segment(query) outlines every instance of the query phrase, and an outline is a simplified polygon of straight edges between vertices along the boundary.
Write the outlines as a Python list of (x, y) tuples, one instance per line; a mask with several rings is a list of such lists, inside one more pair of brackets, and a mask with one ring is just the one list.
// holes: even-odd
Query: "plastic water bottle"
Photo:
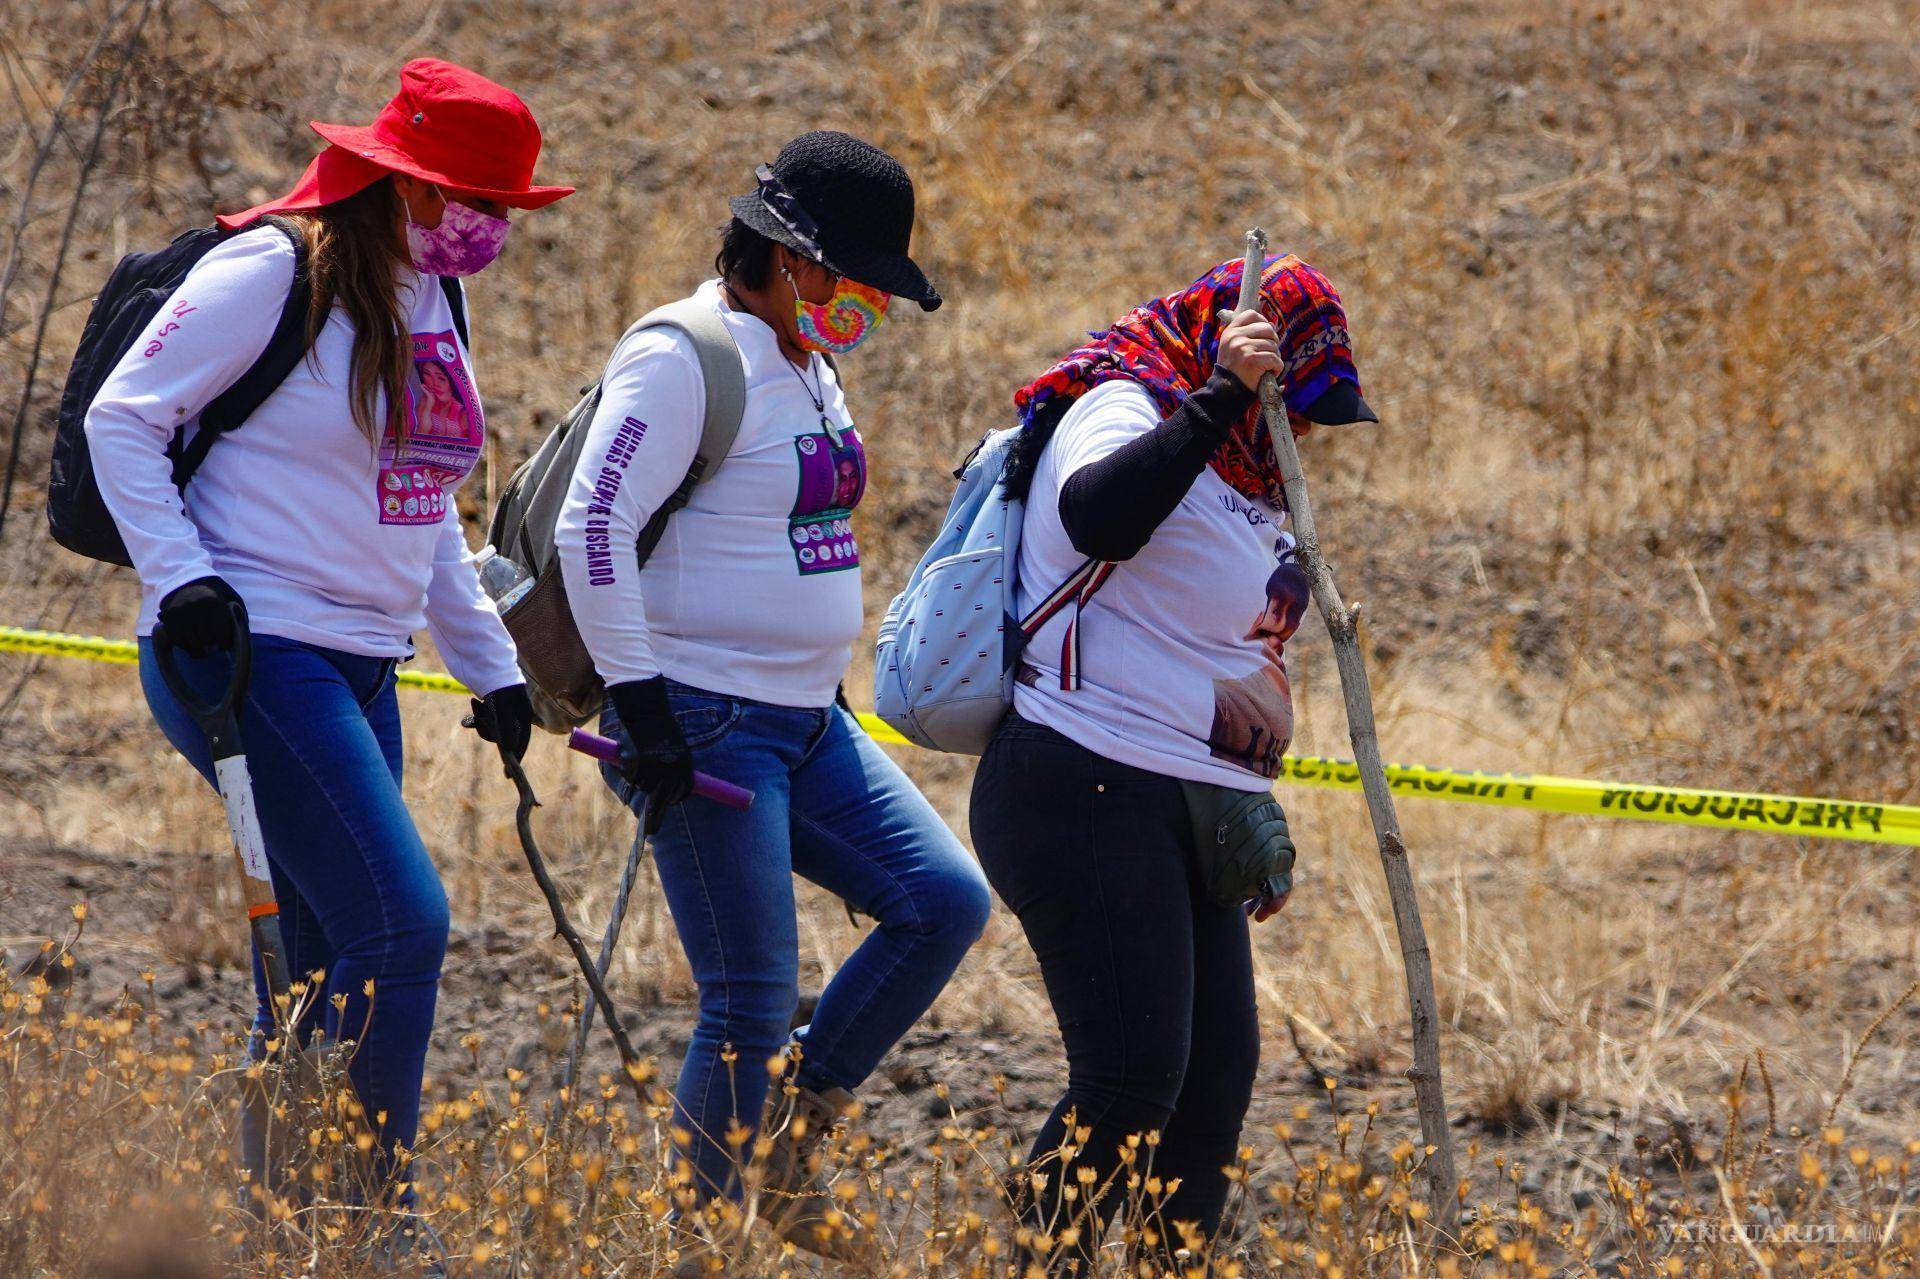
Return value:
[(527, 569), (500, 552), (489, 543), (477, 554), (475, 562), (482, 587), (495, 604), (497, 611), (503, 615), (529, 593), (535, 584), (535, 580)]

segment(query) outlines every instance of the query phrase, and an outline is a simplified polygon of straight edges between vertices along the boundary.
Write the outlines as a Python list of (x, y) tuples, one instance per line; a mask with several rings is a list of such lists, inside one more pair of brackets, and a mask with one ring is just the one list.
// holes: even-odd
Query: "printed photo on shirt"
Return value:
[(461, 440), (467, 438), (471, 427), (471, 415), (448, 365), (438, 358), (415, 361), (416, 379), (420, 389), (414, 422), (414, 438)]
[(1259, 644), (1262, 660), (1259, 666), (1238, 678), (1213, 680), (1214, 710), (1208, 741), (1210, 755), (1263, 776), (1278, 777), (1283, 755), (1291, 740), (1292, 720), (1290, 688), (1284, 661), (1284, 644), (1294, 634), (1304, 614), (1308, 593), (1307, 579), (1291, 547), (1267, 580), (1262, 608), (1241, 638)]
[(484, 412), (452, 331), (412, 334), (412, 372), (406, 383), (399, 440), (390, 425), (380, 451), (380, 506), (382, 523), (408, 525), (436, 523), (445, 515), (449, 493), (471, 472), (478, 461), (484, 440)]
[(843, 430), (839, 444), (824, 431), (795, 437), (799, 476), (798, 489), (789, 524), (789, 539), (799, 571), (803, 576), (858, 567), (859, 551), (850, 516), (864, 494), (866, 475), (864, 447), (856, 430)]

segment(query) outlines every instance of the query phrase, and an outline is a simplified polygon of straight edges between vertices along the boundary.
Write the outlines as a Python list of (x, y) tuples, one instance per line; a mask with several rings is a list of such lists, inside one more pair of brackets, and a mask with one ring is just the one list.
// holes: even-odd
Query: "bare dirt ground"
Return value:
[[(1609, 1169), (1649, 1178), (1668, 1205), (1684, 1194), (1713, 1194), (1712, 1170), (1693, 1153), (1718, 1118), (1680, 1108), (1627, 1111), (1571, 1089), (1559, 1095), (1511, 1098), (1512, 1113), (1476, 1115), (1462, 1107), (1456, 1123), (1466, 1176), (1497, 1183), (1510, 1174), (1523, 1193), (1578, 1213), (1603, 1199)], [(73, 978), (73, 1004), (102, 1016), (147, 972), (155, 972), (152, 1001), (177, 1026), (204, 1028), (207, 1043), (251, 1014), (241, 973), (230, 967), (180, 966), (152, 947), (149, 922), (188, 888), (170, 865), (69, 848), (33, 847), (9, 889), (9, 908), (56, 917), (74, 899), (92, 902), (90, 944)], [(429, 1067), (428, 1097), (458, 1098), (518, 1070), (528, 1072), (535, 1093), (556, 1085), (579, 986), (576, 971), (558, 946), (528, 946), (533, 918), (517, 924), (463, 923), (455, 928)], [(1043, 1019), (986, 1026), (937, 1016), (910, 1033), (863, 1092), (864, 1129), (911, 1154), (931, 1127), (956, 1122), (999, 1128), (1016, 1148), (1041, 1124), (1066, 1082), (1054, 1027)], [(1266, 1134), (1281, 1123), (1304, 1149), (1334, 1149), (1339, 1125), (1379, 1106), (1382, 1146), (1420, 1137), (1400, 1073), (1409, 1063), (1404, 1044), (1376, 1041), (1340, 1055), (1275, 1025), (1248, 1120), (1250, 1134)], [(632, 1042), (643, 1055), (671, 1064), (686, 1050), (692, 1008), (628, 972), (614, 987), (628, 1013)], [(1909, 1006), (1864, 1070), (1883, 1068), (1890, 1053), (1903, 1062), (1920, 1027), (1920, 1010)], [(619, 1060), (604, 1036), (596, 1034), (585, 1077), (611, 1077)], [(1884, 1116), (1897, 1107), (1871, 1093), (1853, 1102), (1862, 1115)], [(1778, 1137), (1786, 1141), (1798, 1125), (1783, 1119)], [(32, 953), (22, 947), (15, 967), (26, 967)], [(1920, 1084), (1909, 1066), (1905, 1086)]]

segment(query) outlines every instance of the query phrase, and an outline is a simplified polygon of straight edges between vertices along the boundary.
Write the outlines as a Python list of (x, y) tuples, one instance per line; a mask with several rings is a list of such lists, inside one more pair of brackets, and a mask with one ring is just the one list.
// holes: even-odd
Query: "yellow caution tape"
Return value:
[(452, 676), (440, 672), (400, 670), (397, 675), (397, 683), (402, 687), (472, 696), (471, 690)]
[(80, 658), (119, 664), (133, 664), (137, 662), (137, 646), (131, 642), (110, 640), (105, 638), (8, 627), (0, 627), (0, 651)]
[(912, 743), (903, 735), (876, 715), (866, 712), (856, 712), (856, 717), (861, 726), (874, 740), (891, 745), (911, 745)]
[[(1511, 773), (1491, 773), (1389, 764), (1384, 767), (1392, 791), (1425, 798), (1580, 815), (1909, 846), (1920, 846), (1920, 807), (1744, 792), (1708, 790)], [(1362, 788), (1356, 764), (1337, 758), (1284, 756), (1280, 779), (1298, 784), (1356, 790)]]
[[(0, 626), (0, 651), (75, 658), (118, 664), (136, 664), (139, 659), (136, 643), (99, 637)], [(470, 690), (454, 677), (440, 672), (403, 670), (396, 676), (400, 687), (471, 696)], [(859, 712), (858, 718), (862, 726), (875, 740), (892, 745), (910, 745), (907, 739), (875, 715)]]
[[(1920, 806), (1607, 782), (1530, 774), (1496, 773), (1388, 764), (1384, 770), (1394, 792), (1422, 798), (1579, 815), (1920, 847)], [(138, 660), (133, 642), (0, 626), (0, 651), (77, 658), (128, 665)], [(1279, 780), (1296, 784), (1350, 790), (1361, 790), (1359, 770), (1352, 761), (1326, 757), (1285, 756)], [(399, 686), (467, 695), (466, 687), (445, 673), (401, 671)], [(859, 713), (859, 723), (876, 740), (897, 746), (909, 741), (873, 714)]]
[[(0, 626), (0, 651), (77, 658), (116, 664), (137, 664), (138, 647), (132, 642), (89, 636)], [(401, 670), (396, 678), (399, 686), (449, 693), (470, 695), (470, 691), (458, 680), (445, 673)]]

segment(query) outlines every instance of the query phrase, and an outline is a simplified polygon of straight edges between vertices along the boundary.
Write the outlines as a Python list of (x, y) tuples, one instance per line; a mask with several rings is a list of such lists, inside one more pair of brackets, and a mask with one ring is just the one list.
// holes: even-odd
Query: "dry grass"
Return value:
[[(1920, 1264), (1920, 1220), (1908, 1213), (1916, 1143), (1880, 1152), (1832, 1126), (1783, 1148), (1747, 1117), (1744, 1078), (1723, 1097), (1725, 1145), (1710, 1147), (1679, 1123), (1645, 1161), (1694, 1173), (1700, 1191), (1658, 1194), (1655, 1179), (1612, 1169), (1578, 1214), (1558, 1215), (1541, 1207), (1543, 1183), (1523, 1165), (1468, 1149), (1475, 1171), (1459, 1187), (1468, 1222), (1456, 1239), (1436, 1234), (1418, 1184), (1420, 1151), (1376, 1128), (1381, 1102), (1339, 1118), (1325, 1147), (1295, 1139), (1306, 1104), (1241, 1150), (1229, 1212), (1234, 1237), (1208, 1254), (1209, 1241), (1153, 1212), (1168, 1187), (1154, 1173), (1152, 1135), (1137, 1144), (1109, 1181), (1075, 1165), (1071, 1147), (1059, 1163), (1023, 1168), (1018, 1123), (949, 1113), (909, 1141), (876, 1140), (855, 1125), (828, 1140), (820, 1165), (837, 1207), (823, 1231), (868, 1240), (864, 1258), (841, 1271), (872, 1276), (1032, 1276), (1075, 1243), (1086, 1207), (1110, 1195), (1122, 1201), (1121, 1245), (1086, 1274), (1138, 1277), (1329, 1275), (1547, 1276), (1729, 1274), (1896, 1276)], [(359, 1207), (346, 1185), (356, 1150), (372, 1142), (350, 1097), (337, 1094), (290, 1124), (292, 1148), (310, 1152), (297, 1186), (278, 1196), (239, 1193), (224, 1118), (245, 1068), (238, 1036), (197, 1026), (186, 1033), (155, 1007), (153, 980), (96, 1015), (82, 1014), (67, 996), (79, 927), (41, 951), (40, 971), (17, 984), (0, 974), (0, 1067), (10, 1144), (0, 1156), (0, 1183), (13, 1191), (0, 1225), (0, 1261), (7, 1273), (181, 1276), (298, 1274), (324, 1279), (364, 1274), (368, 1241), (393, 1222), (384, 1210)], [(712, 1273), (800, 1276), (814, 1267), (754, 1223), (769, 1207), (758, 1191), (767, 1142), (739, 1131), (745, 1201), (700, 1207), (673, 1152), (670, 1097), (647, 1070), (635, 1072), (643, 1105), (610, 1075), (577, 1098), (545, 1094), (514, 1068), (427, 1109), (412, 1166), (423, 1211), (447, 1240), (458, 1272), (527, 1275), (665, 1274), (689, 1245), (675, 1211), (699, 1218), (708, 1237), (727, 1241)], [(1022, 1225), (1007, 1205), (1017, 1186), (1072, 1179), (1063, 1215), (1039, 1228)], [(129, 1168), (135, 1175), (97, 1177), (99, 1167)]]
[[(895, 587), (948, 491), (947, 469), (983, 429), (1006, 421), (1009, 392), (1084, 328), (1230, 254), (1250, 221), (1328, 270), (1347, 295), (1378, 430), (1317, 433), (1305, 451), (1344, 588), (1365, 600), (1382, 733), (1391, 759), (1912, 801), (1920, 454), (1915, 4), (1718, 0), (1694, 7), (1403, 0), (1183, 3), (660, 4), (169, 3), (154, 17), (86, 204), (55, 310), (0, 566), (0, 622), (124, 633), (134, 605), (127, 574), (89, 574), (45, 542), (35, 502), (57, 366), (115, 255), (280, 187), (311, 149), (305, 119), (357, 117), (386, 94), (397, 57), (442, 51), (521, 89), (547, 127), (546, 173), (583, 193), (521, 224), (505, 261), (474, 284), (480, 370), (504, 468), (524, 452), (632, 315), (702, 277), (722, 196), (796, 130), (835, 124), (875, 138), (908, 161), (922, 190), (921, 251), (952, 300), (937, 316), (905, 316), (848, 367), (852, 403), (873, 444), (874, 483), (861, 519), (873, 608)], [(1740, 1185), (1724, 1100), (1765, 1054), (1781, 1146), (1751, 1156), (1796, 1178), (1798, 1132), (1815, 1134), (1869, 1023), (1894, 1005), (1920, 965), (1920, 879), (1905, 852), (1403, 803), (1433, 942), (1455, 1108), (1488, 1130), (1478, 1182), (1493, 1185), (1492, 1155), (1537, 1166), (1556, 1222), (1610, 1199), (1610, 1164), (1678, 1190), (1633, 1139), (1683, 1126), (1726, 1150), (1701, 1159)], [(160, 746), (127, 671), (0, 661), (0, 930), (18, 968), (80, 895), (122, 894), (92, 941), (99, 1003), (146, 962), (238, 995), (234, 917), (216, 812), (196, 777)], [(1272, 1033), (1262, 1091), (1284, 1116), (1299, 1088), (1285, 1025), (1321, 1067), (1382, 1104), (1395, 1141), (1407, 1126), (1405, 1008), (1389, 915), (1364, 816), (1351, 797), (1300, 789), (1284, 796), (1307, 853), (1296, 903), (1259, 937), (1260, 990)], [(457, 702), (410, 695), (409, 788), (465, 933), (541, 934), (496, 772), (457, 727)], [(0, 224), (12, 221), (32, 140), (102, 17), (97, 5), (0, 0)], [(548, 840), (587, 920), (602, 919), (630, 828), (588, 768), (549, 745), (535, 762)], [(969, 1033), (1048, 1035), (1052, 1022), (1017, 926), (999, 915), (934, 1016)], [(1893, 1150), (1920, 1131), (1911, 1005), (1860, 1052), (1838, 1122), (1868, 1146)], [(35, 195), (18, 280), (0, 313), (0, 405), (18, 394), (85, 128)], [(662, 906), (643, 887), (618, 966), (624, 997), (684, 1021), (691, 986)], [(1312, 622), (1297, 645), (1298, 750), (1343, 755), (1346, 733), (1324, 634)], [(805, 897), (807, 980), (817, 983), (858, 940), (833, 902)], [(511, 1122), (498, 1069), (436, 1059), (444, 1087), (495, 1091), (458, 1129)], [(966, 760), (901, 758), (964, 835)], [(563, 972), (515, 979), (496, 1017), (523, 1023), (570, 998)], [(1292, 1184), (1292, 1165), (1263, 1138), (1257, 1198)], [(1321, 1240), (1296, 1205), (1282, 1212), (1288, 1240)], [(459, 1188), (458, 1159), (436, 1147), (422, 1161)], [(1723, 1239), (1718, 1274), (1752, 1260)], [(1257, 53), (1224, 33), (1260, 31)]]

